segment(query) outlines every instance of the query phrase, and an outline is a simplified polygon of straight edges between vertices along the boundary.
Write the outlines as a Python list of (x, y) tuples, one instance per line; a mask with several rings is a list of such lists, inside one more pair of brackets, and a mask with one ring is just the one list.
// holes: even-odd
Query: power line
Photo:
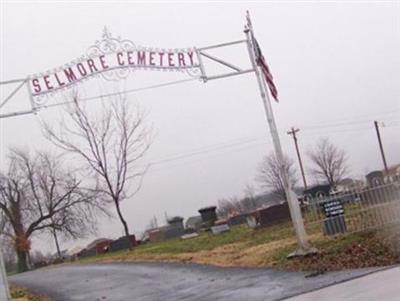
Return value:
[[(85, 101), (102, 99), (113, 96), (117, 96), (136, 92), (148, 90), (158, 88), (186, 83), (187, 82), (199, 80), (199, 78), (191, 78), (182, 80), (167, 82), (160, 84), (152, 85), (139, 88), (132, 89), (126, 90), (119, 92), (108, 93), (100, 95), (83, 98), (79, 99), (79, 101)], [(40, 105), (37, 107), (30, 110), (8, 113), (4, 114), (0, 114), (0, 119), (2, 118), (13, 117), (22, 115), (31, 114), (37, 113), (40, 109), (46, 109), (61, 106), (75, 102), (72, 100), (70, 101), (66, 101), (60, 102), (53, 104), (44, 105)]]
[[(196, 154), (199, 152), (204, 151), (208, 152), (210, 151), (222, 149), (227, 147), (245, 144), (254, 142), (265, 139), (265, 137), (258, 136), (255, 136), (251, 137), (246, 137), (238, 138), (215, 144), (205, 146), (189, 150), (183, 154), (191, 155), (192, 154)], [(158, 159), (155, 161), (153, 161), (153, 164), (157, 164), (158, 161), (169, 161), (169, 160), (173, 161), (177, 156), (181, 156), (181, 154), (177, 153), (179, 154), (171, 154)]]
[[(246, 141), (229, 144), (201, 151), (192, 151), (188, 153), (176, 154), (171, 156), (164, 159), (151, 161), (149, 165), (159, 165), (176, 161), (179, 161), (188, 158), (199, 156), (217, 151), (231, 148), (253, 143), (262, 140), (266, 138), (260, 136), (260, 138), (253, 139)], [(237, 150), (243, 150), (259, 146), (269, 145), (271, 144), (267, 141), (264, 142), (255, 144), (256, 145), (250, 145), (243, 147)], [(371, 130), (371, 128), (363, 128), (361, 129), (353, 129), (338, 131), (334, 131), (330, 133), (354, 132), (362, 131)], [(154, 171), (163, 170), (161, 169), (151, 170)], [(315, 133), (310, 135), (315, 136)], [(237, 151), (235, 149), (231, 152)]]
[[(367, 126), (369, 127), (363, 126), (365, 127), (358, 128), (340, 129), (327, 131), (315, 132), (318, 130), (313, 130), (312, 133), (306, 133), (306, 135), (311, 136), (322, 135), (320, 134), (326, 133), (330, 134), (335, 133), (355, 132), (364, 131), (368, 131), (374, 128), (372, 127), (374, 126)], [(399, 126), (400, 125), (386, 125), (388, 126), (384, 126), (387, 128)], [(307, 131), (311, 131), (309, 130), (304, 130)]]
[[(271, 143), (268, 143), (266, 140), (265, 142), (259, 143), (252, 145), (247, 145), (247, 146), (236, 149), (232, 149), (221, 153), (215, 154), (213, 155), (215, 156), (219, 156), (228, 154), (253, 148), (267, 145), (271, 145)], [(196, 160), (192, 160), (188, 162), (186, 162), (182, 164), (177, 164), (173, 165), (170, 167), (168, 168), (175, 167), (184, 166), (188, 164), (201, 161), (203, 159), (200, 159)], [(166, 168), (161, 167), (160, 168), (154, 169), (149, 168), (149, 173), (154, 172), (156, 172), (164, 170)], [(167, 163), (172, 162), (170, 161), (168, 162), (159, 162), (155, 164), (150, 164), (153, 165), (158, 165), (163, 163)], [(182, 160), (180, 159), (176, 159), (176, 161)]]
[(362, 127), (360, 128), (341, 129), (333, 130), (328, 130), (330, 131), (324, 130), (320, 130), (319, 132), (316, 130), (309, 132), (309, 130), (304, 130), (306, 133), (303, 135), (310, 136), (315, 136), (327, 134), (342, 133), (348, 132), (352, 132), (367, 131), (372, 129), (372, 127)]
[[(195, 151), (187, 153), (174, 155), (168, 158), (155, 161), (150, 161), (149, 165), (157, 165), (170, 162), (179, 160), (199, 155), (201, 155), (216, 151), (234, 147), (241, 146), (247, 144), (256, 142), (262, 140), (266, 139), (264, 138), (258, 138), (256, 139), (252, 139), (248, 141), (234, 143), (223, 146), (216, 147), (204, 150)], [(266, 141), (262, 142), (263, 145), (267, 144), (271, 144)]]
[[(311, 130), (324, 128), (339, 127), (345, 126), (348, 125), (367, 124), (369, 124), (371, 123), (371, 119), (363, 119), (363, 120), (347, 122), (339, 123), (333, 123), (322, 125), (314, 124), (316, 125), (303, 126), (302, 129)], [(389, 119), (394, 118), (396, 117), (389, 117)]]
[[(371, 122), (372, 118), (363, 118), (365, 117), (371, 117), (376, 118), (377, 116), (386, 115), (391, 115), (400, 112), (400, 108), (398, 109), (393, 109), (389, 111), (375, 112), (375, 113), (356, 115), (358, 116), (352, 116), (335, 119), (332, 119), (327, 121), (319, 122), (309, 125), (302, 125), (302, 129), (310, 127), (321, 126), (329, 125), (331, 122), (336, 125), (337, 123), (334, 122), (339, 122), (339, 123), (343, 121), (350, 120), (353, 122), (356, 121)], [(361, 120), (357, 120), (361, 118), (362, 118)]]
[[(168, 156), (163, 159), (158, 159), (150, 161), (150, 165), (158, 165), (171, 162), (177, 161), (188, 158), (192, 157), (206, 154), (221, 150), (227, 149), (253, 143), (259, 141), (264, 140), (266, 136), (260, 136), (257, 138), (247, 138), (245, 137), (237, 139), (231, 140), (237, 142), (230, 142), (228, 141), (221, 144), (212, 145), (192, 150), (186, 153), (182, 153), (172, 154)], [(329, 133), (357, 132), (371, 130), (371, 126), (367, 128), (349, 129), (341, 130), (329, 131)], [(254, 145), (250, 145), (249, 148), (260, 145), (271, 144), (267, 141)], [(319, 135), (319, 133), (307, 133), (302, 135), (314, 136)], [(391, 125), (386, 127), (392, 127)], [(243, 139), (245, 141), (239, 141)]]
[[(192, 81), (198, 80), (198, 78), (190, 78), (192, 79), (187, 79), (169, 82), (164, 83), (160, 84), (152, 85), (139, 88), (132, 89), (126, 90), (119, 92), (108, 93), (100, 95), (83, 98), (79, 99), (80, 102), (85, 101), (101, 99), (108, 98), (106, 97), (118, 96), (131, 93), (148, 90), (158, 88), (175, 85), (184, 83)], [(68, 101), (60, 102), (55, 104), (43, 105), (40, 106), (39, 109), (45, 108), (45, 109), (73, 103), (75, 101), (71, 100), (73, 101)]]

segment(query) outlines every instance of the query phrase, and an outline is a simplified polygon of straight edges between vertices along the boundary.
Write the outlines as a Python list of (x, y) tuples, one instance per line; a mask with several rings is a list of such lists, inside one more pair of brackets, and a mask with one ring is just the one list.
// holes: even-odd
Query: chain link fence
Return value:
[(383, 183), (378, 183), (372, 186), (358, 185), (327, 196), (322, 195), (316, 196), (306, 196), (302, 209), (303, 216), (306, 227), (309, 231), (314, 232), (319, 229), (326, 235), (332, 235), (342, 233), (346, 233), (359, 232), (372, 229), (376, 229), (396, 224), (400, 224), (400, 180)]

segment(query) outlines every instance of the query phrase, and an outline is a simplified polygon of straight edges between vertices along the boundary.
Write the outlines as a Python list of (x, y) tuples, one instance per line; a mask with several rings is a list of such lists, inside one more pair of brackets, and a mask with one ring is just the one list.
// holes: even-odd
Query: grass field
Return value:
[(320, 250), (319, 254), (300, 259), (300, 258), (288, 260), (287, 255), (296, 249), (296, 241), (290, 222), (279, 225), (254, 230), (242, 225), (233, 227), (230, 232), (218, 235), (213, 235), (209, 232), (204, 232), (198, 237), (187, 240), (175, 239), (161, 242), (144, 244), (137, 247), (132, 251), (122, 251), (81, 259), (80, 262), (141, 261), (189, 262), (222, 266), (257, 267), (272, 267), (280, 269), (299, 270), (317, 270), (321, 271), (372, 266), (381, 266), (399, 263), (400, 259), (397, 253), (384, 243), (379, 234), (374, 232), (366, 232), (359, 234), (349, 234), (330, 237), (324, 236), (317, 225), (308, 230), (310, 242)]

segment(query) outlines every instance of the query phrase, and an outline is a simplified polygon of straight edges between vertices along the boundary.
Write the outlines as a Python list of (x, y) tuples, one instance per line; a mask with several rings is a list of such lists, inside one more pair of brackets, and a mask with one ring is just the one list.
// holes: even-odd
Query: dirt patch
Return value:
[(347, 236), (332, 238), (328, 241), (321, 243), (320, 248), (320, 253), (315, 255), (303, 258), (297, 258), (285, 261), (285, 267), (289, 269), (299, 270), (330, 271), (380, 266), (387, 266), (400, 263), (400, 255), (381, 240), (380, 233), (370, 233), (365, 233), (355, 236), (349, 236), (350, 240)]
[(23, 287), (12, 285), (11, 284), (10, 290), (12, 301), (53, 301), (49, 297), (29, 291), (29, 290)]
[(289, 246), (295, 245), (296, 241), (294, 237), (270, 242), (254, 246), (249, 246), (248, 243), (236, 243), (224, 245), (211, 250), (206, 250), (195, 252), (191, 252), (176, 254), (166, 254), (148, 255), (142, 254), (138, 256), (126, 256), (114, 257), (108, 261), (110, 262), (121, 261), (155, 261), (178, 262), (188, 262), (212, 265), (223, 267), (250, 267), (271, 266), (271, 261), (265, 259), (274, 251)]

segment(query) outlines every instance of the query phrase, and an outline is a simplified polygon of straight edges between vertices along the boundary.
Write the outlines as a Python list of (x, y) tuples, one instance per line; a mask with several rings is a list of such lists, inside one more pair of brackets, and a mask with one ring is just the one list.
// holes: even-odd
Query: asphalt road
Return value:
[(374, 271), (374, 269), (366, 269), (329, 273), (313, 277), (305, 277), (304, 273), (278, 271), (270, 269), (221, 268), (191, 264), (157, 263), (114, 263), (108, 264), (73, 265), (41, 269), (9, 277), (11, 282), (48, 295), (58, 301), (146, 301), (211, 300), (247, 301), (268, 300), (279, 300), (363, 275)]

